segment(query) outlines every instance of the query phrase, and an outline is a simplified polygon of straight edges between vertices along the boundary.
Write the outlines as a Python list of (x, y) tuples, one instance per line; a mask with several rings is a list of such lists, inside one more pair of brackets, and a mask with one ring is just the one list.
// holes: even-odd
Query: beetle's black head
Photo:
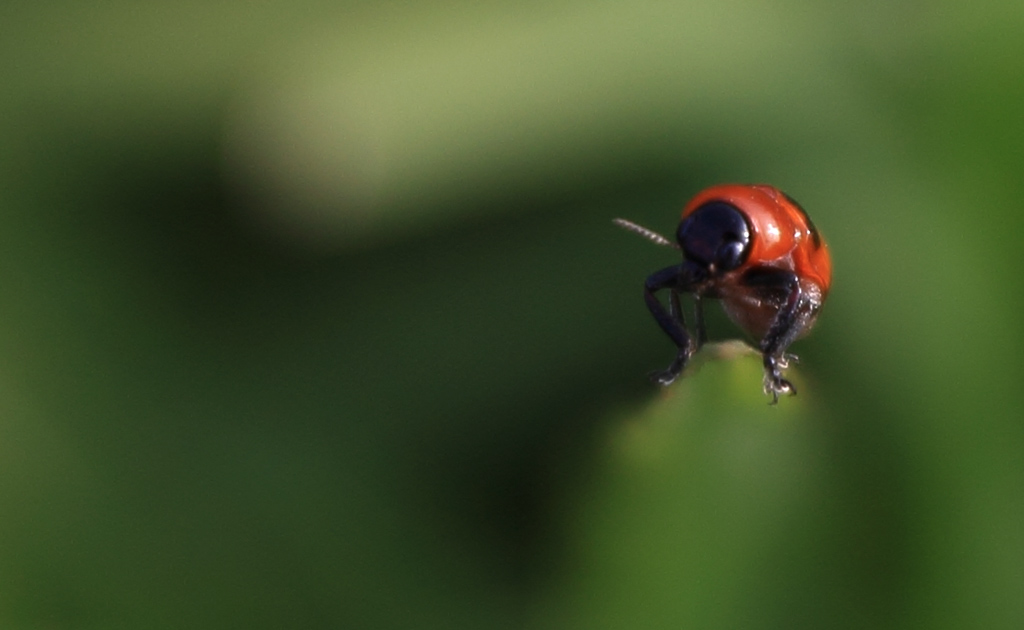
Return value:
[(712, 274), (730, 271), (737, 268), (745, 262), (750, 252), (752, 237), (751, 230), (744, 214), (732, 204), (722, 201), (710, 201), (697, 208), (680, 223), (677, 233), (677, 238), (686, 259), (706, 269)]

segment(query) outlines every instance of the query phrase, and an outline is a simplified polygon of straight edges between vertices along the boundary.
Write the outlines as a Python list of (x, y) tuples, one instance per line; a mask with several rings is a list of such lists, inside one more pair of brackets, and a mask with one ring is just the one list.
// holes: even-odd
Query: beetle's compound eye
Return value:
[(714, 267), (714, 272), (723, 272), (735, 269), (742, 265), (750, 254), (752, 237), (750, 227), (743, 213), (732, 204), (722, 201), (710, 201), (697, 208), (682, 221), (677, 232), (677, 238), (686, 259), (706, 267)]

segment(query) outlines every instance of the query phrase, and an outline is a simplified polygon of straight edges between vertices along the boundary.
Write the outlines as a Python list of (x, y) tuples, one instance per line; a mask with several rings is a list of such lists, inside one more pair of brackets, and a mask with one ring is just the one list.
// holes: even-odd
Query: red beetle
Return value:
[[(616, 218), (615, 223), (659, 243), (681, 249), (683, 262), (651, 274), (645, 282), (644, 299), (655, 320), (679, 349), (669, 368), (652, 376), (664, 386), (675, 380), (706, 338), (701, 298), (721, 299), (728, 317), (760, 342), (765, 374), (764, 389), (775, 404), (780, 393), (796, 394), (794, 386), (781, 375), (793, 356), (785, 353), (789, 345), (811, 329), (828, 293), (831, 280), (831, 259), (826, 243), (800, 204), (781, 191), (768, 185), (720, 185), (701, 191), (685, 206), (676, 235), (677, 243), (632, 222)], [(683, 292), (692, 294), (695, 302), (695, 336), (687, 330), (678, 295)], [(668, 309), (654, 295), (661, 289), (670, 289)]]

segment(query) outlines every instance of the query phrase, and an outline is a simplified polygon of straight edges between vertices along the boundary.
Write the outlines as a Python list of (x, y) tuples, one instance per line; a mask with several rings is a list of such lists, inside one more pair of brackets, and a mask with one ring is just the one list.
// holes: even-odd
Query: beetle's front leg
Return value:
[[(667, 385), (673, 382), (683, 370), (695, 350), (692, 338), (686, 328), (679, 300), (679, 291), (687, 289), (686, 277), (683, 264), (660, 270), (647, 278), (644, 288), (644, 297), (646, 305), (660, 327), (672, 340), (678, 349), (676, 357), (667, 369), (652, 374), (651, 378), (662, 385)], [(656, 292), (666, 288), (670, 289), (670, 309), (666, 309), (656, 296)]]

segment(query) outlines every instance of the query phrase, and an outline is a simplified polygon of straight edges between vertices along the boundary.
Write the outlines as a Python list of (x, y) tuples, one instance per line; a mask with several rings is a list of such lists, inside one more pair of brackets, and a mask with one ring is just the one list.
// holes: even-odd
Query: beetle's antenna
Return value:
[(625, 229), (638, 234), (659, 245), (671, 247), (677, 249), (681, 249), (678, 244), (655, 232), (649, 229), (627, 220), (619, 218), (615, 218), (612, 222)]

